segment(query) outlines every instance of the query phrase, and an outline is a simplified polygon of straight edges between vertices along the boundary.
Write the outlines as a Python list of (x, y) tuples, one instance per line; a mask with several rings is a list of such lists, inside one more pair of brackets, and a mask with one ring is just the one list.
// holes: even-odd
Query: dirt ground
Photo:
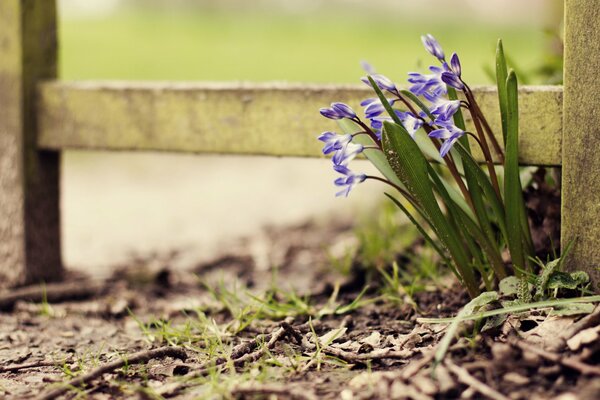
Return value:
[(331, 257), (338, 257), (356, 242), (349, 224), (324, 225), (309, 223), (286, 228), (268, 229), (250, 239), (242, 240), (211, 260), (198, 263), (191, 272), (170, 268), (168, 258), (132, 260), (102, 282), (74, 273), (61, 283), (0, 293), (0, 395), (7, 399), (35, 398), (244, 399), (480, 399), (600, 399), (600, 308), (586, 317), (561, 318), (539, 313), (514, 315), (497, 328), (473, 336), (474, 324), (465, 324), (460, 340), (454, 341), (444, 361), (434, 369), (432, 359), (446, 326), (419, 324), (416, 318), (453, 316), (469, 297), (452, 283), (437, 289), (425, 287), (411, 296), (401, 289), (394, 297), (380, 280), (368, 278), (364, 273), (343, 274), (331, 269)]

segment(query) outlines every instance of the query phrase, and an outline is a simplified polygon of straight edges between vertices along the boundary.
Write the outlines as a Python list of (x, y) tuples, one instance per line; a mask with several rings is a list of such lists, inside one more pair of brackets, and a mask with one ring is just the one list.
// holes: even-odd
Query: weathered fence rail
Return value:
[[(0, 0), (0, 213), (0, 287), (57, 278), (61, 272), (58, 185), (60, 151), (71, 149), (89, 149), (115, 151), (160, 151), (318, 157), (320, 147), (314, 138), (325, 126), (316, 110), (335, 99), (354, 105), (370, 94), (366, 87), (330, 85), (88, 82), (66, 82), (53, 80), (56, 76), (56, 17), (54, 0)], [(521, 144), (520, 162), (524, 165), (563, 166), (563, 244), (576, 237), (571, 266), (586, 269), (597, 283), (600, 277), (600, 158), (598, 154), (600, 134), (600, 106), (597, 99), (600, 87), (596, 71), (600, 70), (600, 14), (595, 0), (566, 0), (565, 86), (524, 87), (520, 90)], [(500, 135), (497, 98), (493, 88), (478, 87), (476, 94), (496, 133)]]
[[(87, 82), (79, 83), (50, 82), (40, 85), (38, 103), (39, 116), (38, 145), (42, 149), (60, 150), (77, 148), (111, 150), (150, 150), (204, 153), (255, 154), (313, 157), (320, 156), (320, 145), (314, 138), (327, 126), (317, 110), (336, 99), (358, 107), (358, 102), (374, 94), (365, 86), (337, 85), (252, 84)], [(562, 87), (524, 87), (519, 94), (522, 121), (521, 160), (523, 164), (538, 165), (560, 165), (562, 128)], [(501, 135), (496, 89), (487, 86), (473, 89), (496, 134)]]

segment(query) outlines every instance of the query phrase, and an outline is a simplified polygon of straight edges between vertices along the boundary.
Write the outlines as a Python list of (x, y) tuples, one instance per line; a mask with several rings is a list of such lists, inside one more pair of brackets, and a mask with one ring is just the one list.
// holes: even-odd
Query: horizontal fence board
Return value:
[[(319, 143), (315, 137), (324, 130), (336, 130), (336, 124), (319, 116), (318, 109), (334, 101), (346, 102), (358, 110), (360, 100), (374, 96), (367, 86), (341, 85), (260, 84), (246, 84), (131, 82), (48, 82), (41, 85), (38, 108), (39, 118), (39, 148), (59, 150), (68, 149), (190, 152), (313, 157), (321, 156)], [(562, 88), (555, 86), (522, 87), (520, 91), (521, 137), (521, 163), (525, 165), (561, 165), (562, 105)], [(501, 133), (496, 91), (491, 87), (475, 87), (474, 92), (497, 137), (501, 138)]]

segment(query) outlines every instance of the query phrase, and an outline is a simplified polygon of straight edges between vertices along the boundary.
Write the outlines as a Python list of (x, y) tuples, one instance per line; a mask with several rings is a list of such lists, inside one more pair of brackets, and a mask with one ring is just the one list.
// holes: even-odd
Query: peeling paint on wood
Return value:
[(0, 5), (0, 233), (0, 287), (59, 278), (61, 271), (58, 188), (59, 176), (59, 153), (52, 151), (37, 152), (35, 96), (36, 85), (40, 79), (56, 78), (56, 13), (54, 0), (1, 0)]
[[(360, 100), (373, 95), (370, 90), (361, 86), (268, 84), (228, 84), (194, 83), (186, 84), (107, 82), (51, 82), (40, 86), (39, 110), (40, 124), (38, 145), (42, 148), (57, 150), (68, 149), (147, 150), (201, 153), (259, 154), (282, 156), (320, 157), (320, 145), (315, 137), (324, 130), (336, 130), (336, 124), (319, 116), (318, 109), (334, 101), (346, 102), (357, 109)], [(521, 121), (521, 164), (559, 165), (561, 161), (562, 106), (562, 87), (525, 87), (520, 91)], [(488, 86), (473, 89), (496, 135), (501, 136), (496, 90)]]
[(594, 283), (594, 288), (598, 293), (600, 281), (600, 157), (599, 153), (600, 123), (600, 104), (599, 100), (600, 84), (598, 73), (600, 69), (600, 8), (597, 0), (565, 0), (565, 58), (564, 81), (564, 129), (562, 201), (561, 241), (564, 247), (572, 240), (576, 241), (566, 266), (571, 270), (584, 270), (590, 274)]

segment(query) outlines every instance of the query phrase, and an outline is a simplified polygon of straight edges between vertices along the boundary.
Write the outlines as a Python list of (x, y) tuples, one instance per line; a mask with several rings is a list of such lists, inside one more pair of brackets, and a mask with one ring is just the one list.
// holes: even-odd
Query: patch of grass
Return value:
[(68, 18), (60, 21), (60, 76), (66, 79), (201, 80), (224, 81), (236, 80), (267, 81), (279, 80), (305, 82), (357, 83), (360, 72), (359, 60), (369, 60), (381, 72), (400, 82), (406, 77), (395, 72), (420, 69), (431, 61), (420, 44), (419, 35), (429, 32), (439, 38), (448, 51), (458, 51), (463, 65), (473, 66), (464, 72), (468, 81), (475, 84), (491, 82), (482, 68), (494, 54), (493, 44), (500, 36), (524, 70), (535, 66), (543, 53), (544, 34), (532, 26), (510, 27), (484, 25), (475, 21), (446, 22), (416, 21), (405, 15), (378, 16), (333, 10), (302, 16), (264, 12), (202, 11), (169, 13), (142, 8), (121, 12), (113, 16), (77, 19)]

